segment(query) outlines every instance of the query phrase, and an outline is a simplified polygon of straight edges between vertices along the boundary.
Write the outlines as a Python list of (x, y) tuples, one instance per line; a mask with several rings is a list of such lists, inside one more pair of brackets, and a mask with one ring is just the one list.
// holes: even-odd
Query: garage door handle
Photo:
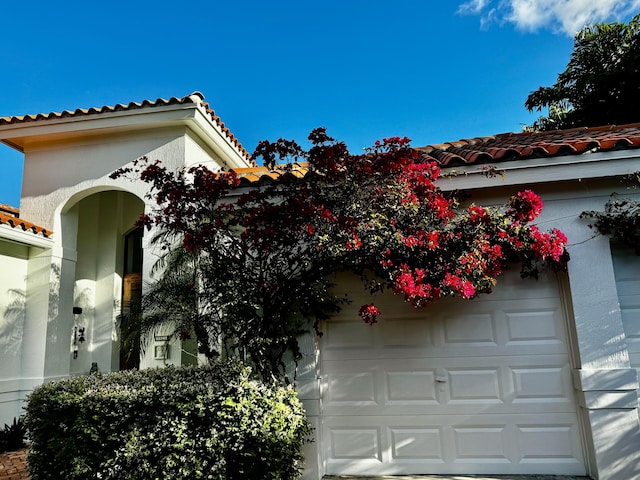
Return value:
[(439, 383), (446, 383), (448, 379), (448, 376), (446, 370), (440, 369), (439, 368), (435, 375), (435, 381)]

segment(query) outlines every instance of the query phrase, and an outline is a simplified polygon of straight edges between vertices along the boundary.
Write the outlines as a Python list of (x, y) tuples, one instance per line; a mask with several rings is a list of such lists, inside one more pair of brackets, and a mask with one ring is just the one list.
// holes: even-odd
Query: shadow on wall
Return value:
[[(27, 292), (22, 289), (9, 289), (6, 294), (11, 299), (0, 319), (0, 352), (9, 356), (14, 356), (18, 354), (21, 348), (25, 325), (27, 306)], [(48, 303), (49, 315), (48, 322), (53, 322), (57, 319), (58, 313), (59, 296), (58, 289), (60, 278), (60, 268), (56, 265), (50, 265), (50, 273), (51, 283), (48, 295)]]
[(614, 421), (604, 417), (594, 420), (596, 426), (607, 432), (612, 441), (608, 442), (604, 449), (604, 454), (615, 461), (611, 462), (610, 470), (613, 475), (609, 478), (630, 479), (635, 479), (640, 478), (640, 462), (637, 461), (638, 455), (638, 435), (637, 431), (638, 427), (637, 422), (629, 422), (624, 419), (618, 419)]
[[(56, 322), (58, 318), (59, 308), (59, 303), (60, 299), (59, 294), (61, 270), (59, 265), (52, 263), (50, 266), (50, 284), (48, 298), (48, 310), (49, 314), (48, 319), (48, 323)], [(48, 342), (53, 344), (57, 343), (58, 338), (55, 332), (57, 330), (48, 328)]]
[(11, 299), (0, 321), (0, 350), (6, 354), (12, 356), (17, 355), (20, 351), (24, 329), (24, 325), (26, 314), (26, 292), (19, 289), (11, 289), (6, 293)]

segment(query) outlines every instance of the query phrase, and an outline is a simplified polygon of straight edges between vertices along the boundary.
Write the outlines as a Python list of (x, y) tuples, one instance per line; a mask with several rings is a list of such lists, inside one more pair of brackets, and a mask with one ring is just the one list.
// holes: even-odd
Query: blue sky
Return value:
[[(587, 22), (629, 20), (640, 8), (640, 0), (326, 0), (320, 3), (303, 0), (150, 1), (140, 0), (97, 2), (15, 1), (4, 2), (0, 23), (0, 69), (3, 79), (0, 90), (0, 117), (56, 111), (185, 95), (198, 90), (250, 153), (261, 139), (291, 138), (302, 142), (313, 127), (326, 126), (331, 135), (346, 142), (354, 153), (385, 136), (406, 135), (418, 146), (517, 130), (537, 117), (522, 107), (528, 93), (542, 85), (552, 85), (568, 61), (574, 32)], [(21, 182), (22, 155), (0, 144), (0, 202), (18, 206)]]

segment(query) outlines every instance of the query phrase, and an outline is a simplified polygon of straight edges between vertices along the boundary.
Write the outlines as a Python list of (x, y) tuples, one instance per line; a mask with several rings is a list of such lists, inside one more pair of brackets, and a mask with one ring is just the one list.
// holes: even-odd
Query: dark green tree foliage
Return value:
[(556, 84), (550, 87), (541, 87), (529, 94), (524, 106), (530, 111), (548, 109), (549, 115), (538, 119), (528, 130), (548, 130), (616, 124), (620, 125), (640, 121), (640, 13), (628, 23), (603, 23), (585, 27), (574, 36), (574, 48), (565, 71), (559, 74)]

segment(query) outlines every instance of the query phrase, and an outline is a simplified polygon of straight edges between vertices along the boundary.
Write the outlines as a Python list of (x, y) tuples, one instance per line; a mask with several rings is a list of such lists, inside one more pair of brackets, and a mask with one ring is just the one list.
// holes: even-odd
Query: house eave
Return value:
[(150, 107), (95, 114), (36, 120), (0, 126), (0, 142), (19, 152), (24, 153), (34, 146), (46, 142), (69, 142), (88, 137), (101, 137), (124, 133), (129, 133), (176, 127), (185, 128), (203, 142), (232, 168), (250, 166), (238, 147), (231, 144), (219, 125), (214, 122), (201, 105), (189, 103)]
[(54, 246), (54, 242), (52, 238), (48, 238), (40, 235), (37, 235), (30, 231), (25, 231), (3, 224), (0, 227), (0, 240), (7, 241), (29, 247), (37, 247), (45, 249), (50, 249)]
[(183, 124), (193, 117), (196, 106), (192, 104), (160, 106), (151, 109), (143, 109), (127, 110), (89, 115), (74, 116), (30, 121), (0, 126), (0, 141), (14, 148), (23, 150), (35, 139), (39, 141), (58, 141), (93, 135), (109, 135), (114, 133), (125, 132)]
[(217, 155), (224, 160), (228, 168), (239, 168), (251, 166), (240, 150), (234, 145), (227, 141), (224, 133), (218, 124), (215, 123), (211, 117), (202, 107), (198, 107), (195, 111), (193, 117), (188, 120), (185, 124), (190, 131)]
[(619, 150), (621, 151), (588, 153), (577, 156), (573, 155), (520, 160), (491, 164), (495, 169), (494, 174), (488, 174), (487, 165), (474, 165), (446, 168), (442, 168), (442, 178), (438, 181), (438, 185), (443, 191), (462, 190), (467, 190), (518, 185), (546, 184), (563, 181), (624, 176), (640, 170), (640, 156), (637, 150)]

